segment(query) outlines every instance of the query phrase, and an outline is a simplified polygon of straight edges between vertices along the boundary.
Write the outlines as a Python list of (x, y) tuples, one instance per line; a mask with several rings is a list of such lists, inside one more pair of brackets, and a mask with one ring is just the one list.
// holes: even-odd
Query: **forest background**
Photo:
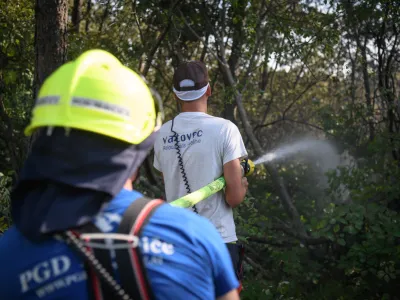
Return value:
[[(251, 158), (255, 158), (282, 145), (304, 138), (324, 139), (332, 145), (335, 150), (326, 151), (317, 147), (265, 166), (257, 167), (255, 174), (249, 178), (250, 188), (245, 201), (235, 212), (239, 239), (246, 244), (244, 299), (400, 299), (400, 289), (400, 133), (400, 2), (395, 0), (322, 0), (203, 0), (199, 1), (179, 0), (1, 0), (0, 6), (0, 236), (12, 223), (9, 207), (9, 193), (33, 141), (23, 135), (23, 129), (27, 124), (38, 88), (49, 74), (64, 62), (73, 59), (87, 49), (98, 48), (110, 51), (125, 64), (146, 77), (149, 82), (162, 96), (167, 121), (179, 112), (171, 91), (173, 70), (181, 62), (194, 59), (205, 61), (209, 69), (213, 94), (209, 102), (210, 113), (231, 120), (241, 131)], [(163, 194), (162, 180), (154, 173), (141, 175), (140, 189), (150, 196), (159, 196)]]

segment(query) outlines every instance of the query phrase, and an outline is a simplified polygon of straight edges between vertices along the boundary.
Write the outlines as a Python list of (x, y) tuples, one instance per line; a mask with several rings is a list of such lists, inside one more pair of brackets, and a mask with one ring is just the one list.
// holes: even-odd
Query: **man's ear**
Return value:
[(211, 87), (209, 84), (206, 92), (206, 96), (209, 97), (212, 95), (211, 88)]
[(175, 101), (176, 101), (177, 105), (177, 109), (180, 113), (182, 110), (182, 106), (181, 101), (183, 100), (181, 100), (177, 97), (175, 93), (173, 93)]

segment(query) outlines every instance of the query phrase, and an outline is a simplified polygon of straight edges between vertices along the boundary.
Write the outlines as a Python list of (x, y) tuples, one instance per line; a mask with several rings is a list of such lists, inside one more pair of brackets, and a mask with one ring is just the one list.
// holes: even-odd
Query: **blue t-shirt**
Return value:
[[(184, 209), (176, 208), (169, 205), (163, 205), (158, 208), (142, 231), (140, 247), (143, 254), (150, 284), (155, 295), (156, 299), (214, 299), (238, 287), (239, 283), (236, 278), (228, 251), (219, 234), (209, 221)], [(0, 299), (87, 299), (87, 276), (81, 260), (62, 242), (53, 239), (36, 245), (25, 238), (13, 225), (0, 239)], [(122, 190), (111, 202), (104, 211), (97, 216), (95, 223), (103, 232), (115, 232), (127, 207), (137, 198), (142, 197), (140, 193), (134, 191)]]

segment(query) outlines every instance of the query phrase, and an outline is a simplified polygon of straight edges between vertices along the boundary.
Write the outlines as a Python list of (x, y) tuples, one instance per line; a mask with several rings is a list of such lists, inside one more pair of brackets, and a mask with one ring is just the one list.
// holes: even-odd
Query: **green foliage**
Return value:
[[(322, 244), (313, 246), (307, 246), (290, 238), (273, 229), (273, 218), (266, 218), (256, 207), (255, 203), (261, 201), (248, 196), (237, 217), (238, 227), (247, 234), (240, 238), (249, 246), (248, 255), (257, 261), (262, 263), (268, 272), (270, 277), (262, 283), (256, 280), (257, 275), (251, 271), (246, 273), (249, 278), (246, 282), (250, 289), (244, 291), (244, 299), (320, 299), (374, 299), (370, 294), (379, 293), (382, 297), (384, 293), (393, 294), (398, 283), (398, 278), (400, 271), (400, 254), (399, 250), (400, 232), (400, 217), (398, 213), (374, 202), (366, 201), (362, 197), (358, 200), (348, 204), (329, 204), (323, 209), (324, 213), (318, 217), (312, 216), (305, 222), (307, 230), (312, 237), (322, 239)], [(252, 238), (264, 239), (263, 245), (253, 243)], [(268, 195), (264, 200), (264, 204), (269, 206)], [(346, 290), (346, 295), (341, 294), (340, 289)]]
[(0, 235), (6, 231), (7, 229), (11, 224), (12, 220), (11, 221), (10, 206), (10, 195), (11, 181), (12, 183), (11, 177), (0, 174)]
[(27, 148), (26, 141), (22, 133), (23, 128), (26, 124), (33, 101), (33, 74), (34, 60), (34, 17), (33, 2), (25, 0), (17, 0), (15, 1), (2, 1), (0, 4), (0, 103), (1, 107), (0, 112), (0, 154), (2, 159), (0, 161), (0, 171), (7, 173), (11, 171), (17, 171), (22, 163)]

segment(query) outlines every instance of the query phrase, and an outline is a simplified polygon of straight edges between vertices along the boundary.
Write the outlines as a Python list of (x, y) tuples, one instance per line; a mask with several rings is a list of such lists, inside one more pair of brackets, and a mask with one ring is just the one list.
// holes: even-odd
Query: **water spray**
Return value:
[(336, 151), (332, 145), (328, 142), (324, 140), (310, 139), (305, 139), (299, 140), (290, 144), (284, 145), (277, 148), (267, 153), (254, 161), (255, 166), (256, 165), (286, 158), (289, 156), (301, 153), (307, 156), (307, 155), (315, 157), (327, 157), (331, 157), (336, 155)]
[(269, 162), (277, 158), (277, 155), (275, 153), (271, 152), (269, 153), (268, 153), (264, 155), (260, 158), (254, 161), (254, 164), (257, 165), (262, 163)]
[[(326, 157), (327, 165), (332, 165), (331, 168), (336, 164), (332, 159), (336, 152), (332, 145), (330, 145), (327, 141), (312, 139), (303, 139), (287, 145), (285, 145), (280, 147), (263, 155), (254, 161), (254, 162), (248, 159), (243, 159), (241, 162), (243, 176), (250, 176), (254, 171), (255, 166), (261, 164), (279, 160), (295, 154), (301, 153), (315, 157)], [(225, 178), (221, 176), (209, 184), (198, 190), (182, 197), (170, 203), (171, 205), (179, 207), (188, 208), (207, 198), (221, 190), (226, 186)]]

